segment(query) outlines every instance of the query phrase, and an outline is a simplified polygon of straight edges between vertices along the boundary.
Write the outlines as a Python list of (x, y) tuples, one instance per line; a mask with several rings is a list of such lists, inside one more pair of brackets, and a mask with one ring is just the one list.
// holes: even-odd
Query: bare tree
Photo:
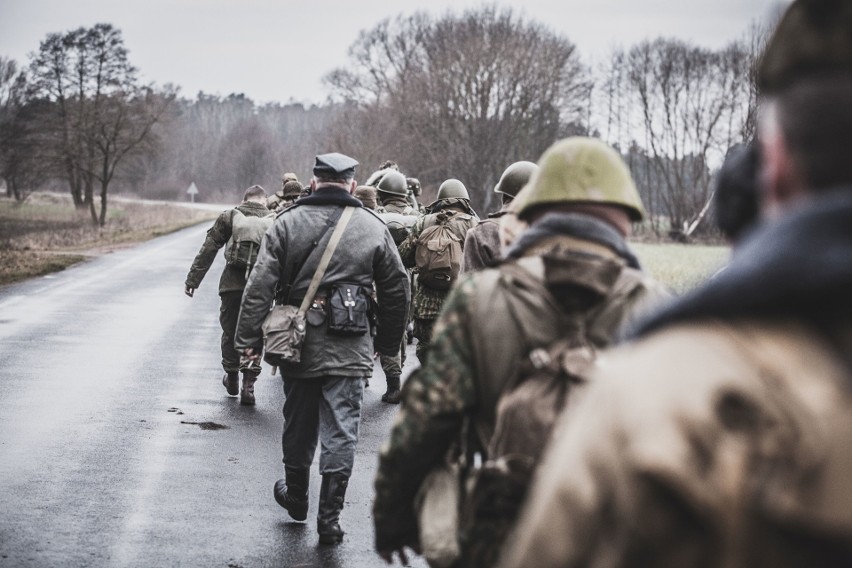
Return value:
[(655, 182), (648, 189), (653, 209), (667, 215), (671, 234), (689, 236), (703, 219), (712, 195), (711, 164), (720, 160), (730, 146), (741, 141), (755, 100), (750, 98), (750, 81), (751, 58), (741, 43), (733, 43), (724, 49), (715, 51), (691, 45), (678, 40), (657, 39), (640, 43), (627, 51), (619, 50), (614, 53), (603, 86), (608, 105), (607, 133), (622, 142), (626, 131), (631, 140), (639, 140), (649, 161), (643, 173)]
[(30, 127), (31, 123), (30, 118), (35, 110), (33, 105), (28, 105), (26, 101), (26, 73), (19, 69), (15, 61), (0, 56), (0, 177), (6, 181), (7, 196), (19, 201), (25, 199), (29, 191), (43, 179), (42, 170), (39, 166), (38, 150)]
[[(43, 145), (50, 150), (53, 163), (67, 181), (75, 206), (89, 209), (93, 223), (103, 225), (105, 221), (108, 188), (119, 163), (140, 146), (175, 96), (170, 90), (156, 95), (150, 87), (139, 87), (135, 69), (130, 63), (120, 30), (108, 24), (98, 24), (90, 28), (81, 28), (62, 34), (49, 34), (33, 57), (30, 66), (32, 99), (45, 103), (38, 129), (42, 136)], [(99, 185), (100, 211), (94, 204), (95, 185)]]
[(433, 19), (423, 13), (386, 21), (363, 33), (350, 49), (351, 66), (326, 76), (335, 96), (351, 105), (344, 117), (350, 127), (335, 132), (349, 132), (347, 143), (361, 146), (359, 154), (392, 158), (427, 184), (455, 176), (465, 182), (477, 207), (487, 208), (494, 196), (490, 190), (506, 165), (521, 159), (534, 160), (554, 141), (569, 132), (585, 131), (590, 81), (573, 44), (539, 25), (520, 18), (510, 10), (487, 7)]

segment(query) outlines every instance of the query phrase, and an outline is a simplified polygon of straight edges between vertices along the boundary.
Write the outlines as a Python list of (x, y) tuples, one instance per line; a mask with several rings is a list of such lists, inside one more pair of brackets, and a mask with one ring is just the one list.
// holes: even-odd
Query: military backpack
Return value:
[(434, 224), (426, 227), (417, 238), (415, 253), (415, 262), (418, 273), (418, 282), (426, 287), (438, 290), (448, 290), (458, 278), (461, 268), (463, 243), (468, 225), (474, 218), (470, 215), (450, 210), (436, 213)]
[(575, 388), (584, 383), (595, 363), (597, 350), (589, 332), (599, 298), (605, 296), (604, 288), (611, 288), (620, 275), (620, 266), (615, 263), (589, 263), (585, 258), (569, 271), (581, 274), (582, 268), (589, 268), (587, 282), (600, 281), (604, 286), (592, 292), (585, 284), (571, 283), (574, 295), (587, 295), (589, 302), (575, 310), (564, 311), (546, 285), (543, 277), (534, 275), (536, 259), (528, 258), (505, 263), (494, 271), (501, 275), (486, 284), (480, 292), (489, 296), (492, 309), (490, 321), (513, 328), (521, 345), (517, 351), (521, 359), (496, 396), (496, 419), (489, 439), (480, 438), (479, 443), (486, 451), (487, 460), (474, 472), (474, 482), (463, 507), (461, 524), (465, 542), (462, 565), (480, 567), (496, 565), (499, 549), (494, 543), (505, 541), (516, 521), (536, 467), (559, 417), (568, 403)]
[(234, 209), (232, 220), (232, 234), (225, 250), (225, 256), (227, 265), (246, 270), (246, 277), (255, 264), (261, 243), (267, 230), (273, 223), (274, 215), (270, 214), (262, 217), (245, 215), (238, 209)]

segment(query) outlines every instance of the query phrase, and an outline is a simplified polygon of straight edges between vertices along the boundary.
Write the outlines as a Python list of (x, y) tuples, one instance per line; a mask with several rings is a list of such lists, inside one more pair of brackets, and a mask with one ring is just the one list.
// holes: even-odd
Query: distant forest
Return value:
[(421, 13), (384, 20), (360, 35), (349, 50), (349, 61), (325, 77), (329, 95), (325, 104), (306, 107), (301, 104), (256, 104), (244, 95), (180, 97), (177, 87), (140, 84), (119, 30), (108, 23), (47, 36), (27, 63), (0, 56), (0, 176), (10, 197), (20, 200), (39, 188), (70, 192), (77, 208), (90, 210), (93, 223), (103, 225), (110, 194), (121, 193), (154, 199), (186, 200), (186, 190), (194, 181), (203, 201), (233, 203), (252, 183), (278, 190), (282, 173), (292, 171), (307, 183), (314, 154), (334, 149), (359, 159), (362, 179), (387, 159), (396, 161), (405, 174), (420, 178), (427, 203), (442, 180), (453, 176), (465, 182), (481, 215), (499, 206), (491, 190), (505, 167), (518, 159), (534, 161), (557, 139), (575, 134), (599, 136), (624, 154), (653, 218), (649, 226), (655, 233), (698, 231), (712, 193), (714, 170), (731, 147), (753, 139), (758, 96), (752, 74), (770, 27), (753, 23), (739, 40), (715, 51), (675, 39), (659, 38), (614, 51), (607, 60), (592, 65), (581, 59), (573, 42), (509, 10), (492, 6), (436, 17)]

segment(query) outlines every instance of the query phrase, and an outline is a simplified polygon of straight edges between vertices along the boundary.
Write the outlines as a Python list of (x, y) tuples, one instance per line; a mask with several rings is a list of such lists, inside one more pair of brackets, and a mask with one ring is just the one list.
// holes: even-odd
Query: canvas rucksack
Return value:
[(467, 224), (471, 222), (474, 217), (460, 212), (443, 211), (436, 214), (435, 223), (425, 228), (418, 237), (415, 252), (415, 262), (418, 272), (418, 282), (427, 287), (439, 290), (448, 290), (458, 278), (460, 272), (462, 259), (462, 248), (465, 236)]
[[(499, 269), (507, 276), (498, 280), (496, 288), (487, 290), (490, 296), (501, 295), (494, 305), (506, 306), (507, 319), (523, 339), (525, 355), (497, 398), (495, 429), (489, 440), (480, 440), (480, 444), (487, 448), (487, 459), (476, 472), (472, 489), (467, 496), (462, 515), (462, 534), (466, 536), (461, 565), (481, 567), (495, 565), (501, 548), (493, 544), (505, 541), (516, 521), (536, 467), (558, 418), (567, 404), (574, 389), (585, 381), (596, 360), (596, 349), (587, 336), (585, 314), (558, 314), (554, 308), (558, 304), (543, 282), (518, 263), (506, 263)], [(525, 338), (536, 333), (532, 328), (560, 330), (549, 344), (530, 345)]]
[(232, 234), (225, 251), (225, 257), (228, 265), (238, 268), (244, 268), (247, 276), (255, 264), (261, 243), (268, 228), (272, 225), (274, 218), (272, 214), (261, 217), (244, 215), (239, 209), (235, 209), (232, 218)]

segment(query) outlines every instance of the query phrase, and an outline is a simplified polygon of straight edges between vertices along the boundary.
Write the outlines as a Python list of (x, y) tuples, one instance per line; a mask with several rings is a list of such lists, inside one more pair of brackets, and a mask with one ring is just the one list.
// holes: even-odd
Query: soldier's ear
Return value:
[(351, 183), (350, 184), (349, 192), (350, 194), (354, 194), (354, 192), (357, 186), (357, 182), (353, 179)]

